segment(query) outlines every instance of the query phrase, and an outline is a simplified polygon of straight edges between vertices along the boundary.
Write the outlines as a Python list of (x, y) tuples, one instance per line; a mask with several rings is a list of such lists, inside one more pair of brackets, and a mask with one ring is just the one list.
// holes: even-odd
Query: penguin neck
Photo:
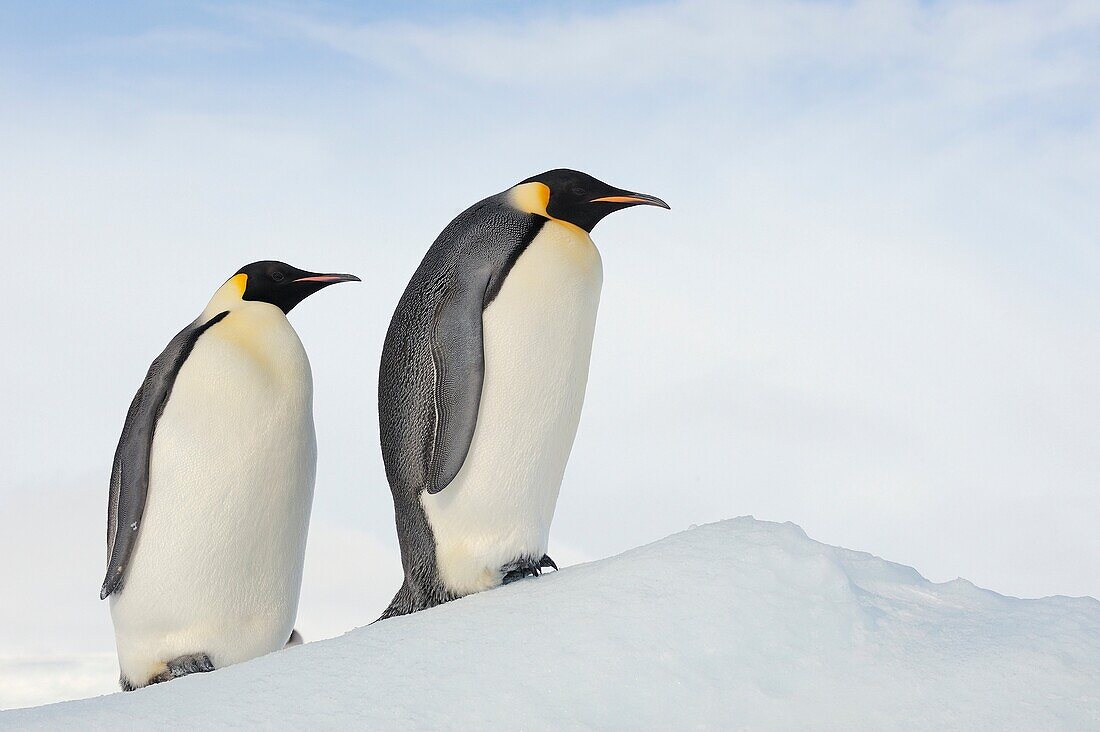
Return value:
[(208, 337), (232, 346), (235, 355), (245, 355), (255, 364), (261, 366), (266, 374), (280, 383), (297, 384), (303, 381), (311, 383), (311, 375), (307, 357), (295, 331), (281, 308), (265, 301), (242, 299), (248, 275), (237, 274), (216, 291), (196, 322), (200, 325), (208, 323), (222, 313), (229, 314), (207, 331)]
[(545, 184), (537, 182), (530, 182), (516, 185), (507, 191), (507, 198), (511, 205), (521, 211), (540, 216), (566, 227), (585, 238), (589, 238), (589, 233), (580, 227), (570, 222), (556, 218), (547, 213), (547, 205), (549, 204), (550, 190)]
[(247, 274), (236, 274), (228, 280), (216, 291), (197, 321), (202, 325), (221, 312), (237, 310), (245, 304), (243, 297), (247, 281)]

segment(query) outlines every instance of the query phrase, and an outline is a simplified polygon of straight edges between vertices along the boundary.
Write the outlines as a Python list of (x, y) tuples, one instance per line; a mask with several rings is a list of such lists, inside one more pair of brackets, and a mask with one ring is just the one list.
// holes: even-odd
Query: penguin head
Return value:
[(286, 314), (305, 298), (330, 285), (342, 282), (361, 281), (357, 276), (349, 274), (326, 274), (302, 270), (279, 261), (258, 261), (242, 267), (229, 281), (236, 284), (240, 291), (240, 298), (245, 301), (265, 302), (277, 306)]
[(580, 171), (562, 168), (550, 170), (522, 181), (514, 188), (526, 190), (526, 197), (530, 202), (523, 207), (537, 213), (544, 214), (550, 218), (570, 223), (590, 233), (595, 225), (607, 215), (619, 210), (638, 205), (650, 205), (670, 209), (664, 201), (654, 196), (616, 188)]

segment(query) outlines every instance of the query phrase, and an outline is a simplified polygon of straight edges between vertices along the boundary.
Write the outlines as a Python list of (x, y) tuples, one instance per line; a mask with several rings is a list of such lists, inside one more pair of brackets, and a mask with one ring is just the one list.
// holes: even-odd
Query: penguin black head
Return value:
[(518, 184), (517, 188), (526, 184), (540, 184), (546, 188), (543, 192), (545, 214), (551, 218), (571, 223), (590, 233), (595, 225), (607, 215), (621, 209), (637, 205), (651, 205), (669, 209), (668, 204), (654, 196), (621, 189), (611, 186), (585, 173), (569, 169), (554, 169), (529, 178)]
[(257, 301), (269, 303), (280, 308), (286, 314), (307, 297), (332, 284), (360, 280), (357, 276), (348, 274), (324, 274), (302, 270), (278, 261), (258, 261), (242, 267), (233, 277), (243, 277), (241, 299), (248, 301)]

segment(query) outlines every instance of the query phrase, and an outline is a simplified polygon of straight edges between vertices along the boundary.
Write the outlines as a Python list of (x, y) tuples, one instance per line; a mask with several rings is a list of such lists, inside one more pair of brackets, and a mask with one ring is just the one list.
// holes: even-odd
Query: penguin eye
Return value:
[(282, 272), (276, 271), (271, 273), (271, 277), (276, 283), (284, 281), (285, 276)]
[(572, 190), (573, 195), (578, 197), (582, 197), (586, 195), (586, 191), (582, 188), (578, 187), (574, 187)]

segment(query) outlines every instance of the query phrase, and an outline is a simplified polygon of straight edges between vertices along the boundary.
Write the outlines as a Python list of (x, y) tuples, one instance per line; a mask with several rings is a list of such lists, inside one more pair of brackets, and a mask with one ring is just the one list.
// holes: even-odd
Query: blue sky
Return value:
[[(296, 88), (326, 86), (326, 74), (340, 74), (334, 83), (359, 83), (380, 81), (345, 53), (305, 39), (287, 27), (290, 20), (306, 20), (348, 27), (381, 24), (433, 27), (484, 20), (522, 22), (535, 19), (574, 17), (586, 4), (572, 1), (545, 6), (494, 1), (463, 4), (442, 2), (402, 3), (272, 3), (267, 5), (171, 2), (85, 4), (78, 2), (8, 3), (3, 10), (4, 25), (0, 32), (8, 74), (32, 83), (46, 79), (62, 88), (78, 88), (88, 83), (117, 83), (171, 79), (183, 84), (205, 75), (215, 86), (232, 85), (238, 93), (252, 85), (286, 84)], [(600, 4), (604, 12), (631, 5), (621, 1)]]
[(391, 507), (378, 453), (374, 393), (379, 348), (393, 305), (433, 236), (465, 206), (544, 169), (568, 165), (671, 202), (672, 212), (634, 211), (606, 220), (593, 235), (604, 257), (605, 281), (586, 405), (550, 540), (556, 560), (572, 562), (608, 555), (696, 524), (742, 514), (799, 523), (812, 537), (910, 564), (937, 582), (960, 576), (1005, 594), (1100, 594), (1100, 448), (1100, 9), (1092, 2), (688, 2), (645, 4), (342, 4), (9, 3), (0, 8), (0, 228), (9, 273), (4, 332), (17, 346), (0, 366), (5, 415), (0, 423), (0, 507), (19, 518), (0, 545), (8, 555), (34, 557), (12, 569), (17, 585), (35, 588), (24, 606), (0, 614), (0, 647), (25, 656), (111, 652), (108, 610), (98, 602), (107, 475), (125, 409), (150, 360), (232, 271), (248, 261), (276, 257), (309, 269), (356, 272), (365, 285), (326, 293), (292, 313), (313, 363), (321, 460), (299, 625), (309, 638), (334, 634), (375, 617), (399, 581)]

